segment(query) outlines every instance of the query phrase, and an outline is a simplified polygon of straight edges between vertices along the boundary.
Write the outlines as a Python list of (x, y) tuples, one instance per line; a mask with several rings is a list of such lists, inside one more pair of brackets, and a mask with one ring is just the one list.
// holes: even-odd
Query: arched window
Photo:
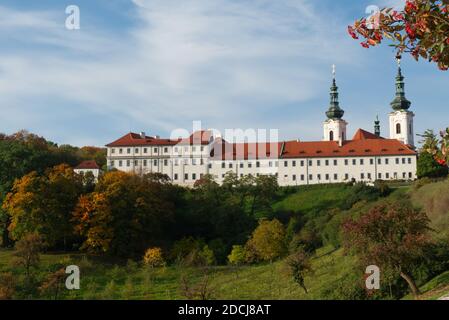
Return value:
[(401, 126), (398, 122), (398, 124), (396, 124), (396, 134), (401, 134)]
[(334, 140), (334, 132), (332, 131), (330, 131), (329, 136), (329, 140), (332, 141)]

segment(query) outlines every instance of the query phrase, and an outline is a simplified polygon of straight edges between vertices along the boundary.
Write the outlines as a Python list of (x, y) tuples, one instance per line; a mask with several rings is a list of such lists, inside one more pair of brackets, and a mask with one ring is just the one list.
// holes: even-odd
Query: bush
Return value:
[(13, 274), (8, 272), (9, 273), (6, 273), (0, 274), (0, 300), (12, 300), (16, 291), (16, 282), (14, 277)]
[(438, 163), (435, 159), (433, 155), (427, 152), (423, 152), (418, 156), (417, 167), (417, 174), (418, 178), (422, 178), (427, 177), (432, 178), (443, 177), (448, 175), (448, 169), (447, 165), (442, 165)]
[(151, 248), (147, 249), (143, 258), (144, 264), (153, 268), (156, 267), (162, 267), (165, 265), (165, 261), (162, 254), (162, 250), (163, 249), (155, 247), (157, 248)]

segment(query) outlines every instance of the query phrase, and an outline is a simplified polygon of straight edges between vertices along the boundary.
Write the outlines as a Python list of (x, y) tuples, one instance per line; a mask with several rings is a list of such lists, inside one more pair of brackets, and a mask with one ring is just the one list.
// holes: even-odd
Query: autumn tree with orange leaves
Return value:
[(95, 191), (87, 195), (81, 196), (73, 214), (73, 221), (76, 225), (74, 230), (85, 239), (82, 248), (92, 252), (99, 252), (122, 256), (137, 256), (150, 246), (155, 246), (168, 237), (167, 227), (172, 220), (175, 208), (173, 203), (165, 196), (169, 194), (165, 188), (169, 187), (162, 177), (151, 175), (139, 176), (117, 171), (113, 171), (105, 174), (96, 186)]
[(411, 54), (417, 61), (421, 58), (436, 63), (441, 70), (448, 70), (449, 66), (449, 0), (407, 0), (403, 10), (399, 11), (389, 8), (385, 8), (368, 18), (363, 18), (355, 21), (354, 25), (348, 26), (348, 32), (355, 39), (363, 38), (361, 45), (366, 48), (376, 46), (380, 44), (385, 40), (389, 40), (392, 46), (397, 49), (398, 55), (405, 53)]

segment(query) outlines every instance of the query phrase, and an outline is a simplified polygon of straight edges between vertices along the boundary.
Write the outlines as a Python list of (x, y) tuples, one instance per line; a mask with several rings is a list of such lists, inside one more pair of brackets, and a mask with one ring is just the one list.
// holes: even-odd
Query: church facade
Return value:
[(214, 136), (214, 132), (209, 130), (197, 131), (187, 138), (174, 140), (134, 133), (130, 133), (107, 145), (107, 163), (109, 168), (140, 174), (155, 172), (165, 174), (177, 185), (192, 186), (205, 175), (211, 175), (220, 184), (227, 173), (232, 172), (241, 177), (248, 175), (275, 175), (280, 186), (289, 186), (357, 181), (371, 183), (377, 180), (416, 180), (417, 156), (414, 144), (414, 130), (413, 125), (414, 113), (409, 110), (411, 103), (405, 98), (404, 79), (400, 66), (396, 79), (396, 96), (391, 104), (393, 110), (389, 115), (389, 138), (380, 137), (380, 120), (375, 121), (374, 134), (359, 128), (352, 138), (348, 140), (347, 131), (348, 123), (343, 119), (344, 111), (339, 104), (338, 88), (335, 77), (335, 70), (330, 93), (330, 105), (326, 113), (326, 119), (323, 124), (323, 141), (286, 141), (266, 143), (230, 143), (218, 136)]

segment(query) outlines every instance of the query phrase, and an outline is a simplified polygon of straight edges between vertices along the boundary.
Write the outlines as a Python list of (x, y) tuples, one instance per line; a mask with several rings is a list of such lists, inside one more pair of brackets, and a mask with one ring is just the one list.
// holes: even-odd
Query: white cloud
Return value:
[[(315, 11), (312, 0), (258, 1), (192, 0), (179, 1), (167, 0), (133, 0), (140, 23), (126, 31), (126, 36), (100, 31), (82, 25), (79, 32), (68, 31), (58, 22), (60, 12), (20, 12), (10, 8), (0, 7), (0, 41), (7, 39), (15, 48), (0, 53), (0, 108), (5, 116), (6, 127), (13, 131), (25, 126), (36, 128), (43, 125), (50, 136), (58, 141), (79, 144), (77, 139), (101, 145), (114, 138), (125, 130), (145, 131), (155, 134), (161, 131), (168, 132), (179, 126), (188, 126), (192, 120), (201, 120), (211, 127), (221, 128), (238, 126), (247, 127), (257, 126), (282, 127), (280, 121), (268, 116), (264, 119), (261, 114), (283, 113), (281, 106), (294, 103), (301, 109), (301, 104), (326, 93), (316, 90), (329, 77), (331, 63), (350, 66), (358, 59), (342, 41), (351, 42), (344, 32), (344, 24), (334, 17)], [(95, 127), (83, 132), (59, 131), (42, 117), (43, 113), (53, 112), (59, 116), (52, 121), (71, 122), (75, 105), (84, 107), (100, 122), (107, 116), (110, 131), (101, 135)], [(284, 134), (295, 137), (304, 133), (293, 129), (293, 125), (286, 125)], [(4, 111), (12, 107), (17, 111), (9, 113)], [(144, 128), (129, 127), (140, 123)]]

